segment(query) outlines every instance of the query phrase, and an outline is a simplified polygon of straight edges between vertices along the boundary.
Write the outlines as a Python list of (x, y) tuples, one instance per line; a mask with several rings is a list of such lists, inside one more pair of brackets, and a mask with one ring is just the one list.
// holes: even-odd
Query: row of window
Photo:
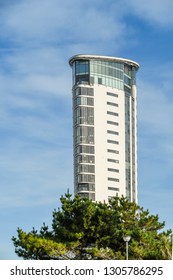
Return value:
[(94, 146), (84, 145), (80, 145), (78, 146), (77, 146), (76, 150), (77, 154), (83, 153), (86, 154), (94, 154)]
[(81, 96), (74, 99), (74, 107), (81, 105), (90, 106), (94, 106), (94, 98), (90, 97), (85, 97)]
[[(95, 167), (94, 165), (80, 164), (78, 165), (77, 166), (77, 172), (80, 173), (95, 173)], [(114, 168), (108, 168), (107, 170), (111, 172), (119, 173), (119, 170)]]
[(95, 162), (95, 157), (91, 155), (78, 155), (75, 159), (76, 162), (79, 163), (89, 163), (94, 164)]
[(94, 144), (94, 127), (90, 126), (78, 126), (77, 128), (76, 126), (74, 137), (75, 135), (75, 144), (81, 144), (79, 143), (90, 144)]
[[(118, 90), (123, 90), (124, 84), (123, 80), (121, 80), (112, 76), (104, 76), (100, 74), (94, 74), (94, 72), (90, 78), (90, 84), (98, 84), (108, 86), (110, 87), (120, 89)], [(79, 75), (80, 79), (78, 79), (79, 80), (85, 81), (89, 83), (88, 81), (89, 77), (87, 77), (83, 76), (83, 77), (80, 76)], [(78, 76), (76, 76), (76, 82), (77, 80), (77, 79)], [(80, 81), (79, 81), (80, 83), (82, 82)]]
[(104, 60), (92, 60), (90, 61), (90, 65), (91, 69), (93, 67), (98, 67), (96, 66), (100, 67), (99, 66), (112, 68), (115, 69), (113, 68), (117, 69), (124, 70), (124, 63), (110, 61)]
[(92, 107), (83, 107), (79, 106), (81, 107), (77, 107), (74, 112), (74, 123), (77, 124), (81, 124), (94, 125), (94, 108)]
[(80, 197), (83, 198), (87, 198), (93, 201), (95, 201), (95, 193), (90, 192), (84, 193), (83, 192), (81, 193), (79, 192)]
[[(120, 134), (116, 131), (112, 130), (107, 130), (107, 133), (110, 134), (114, 135), (118, 135)], [(117, 141), (108, 139), (107, 142), (107, 143), (114, 144), (118, 145), (120, 143)], [(107, 92), (107, 95), (112, 97), (116, 97), (117, 99), (118, 95), (118, 94), (110, 92)], [(115, 125), (117, 126), (119, 125), (118, 122), (113, 121), (109, 121), (108, 119), (107, 124)], [(113, 102), (107, 102), (107, 105), (114, 106), (114, 107), (118, 107), (118, 104)], [(113, 112), (109, 111), (107, 111), (107, 114), (110, 115), (114, 116), (118, 116), (118, 113)], [(118, 151), (109, 149), (106, 151), (113, 153), (119, 153)]]
[[(96, 191), (95, 190), (95, 185), (91, 183), (79, 183), (77, 187), (77, 191), (80, 192), (86, 192), (83, 197), (88, 197), (89, 199), (89, 196), (93, 194), (94, 195), (94, 193), (93, 193), (92, 192)], [(120, 190), (119, 188), (113, 187), (108, 187), (108, 190), (113, 191), (119, 192)], [(83, 193), (81, 193), (80, 196), (82, 196), (83, 194)], [(92, 193), (90, 193), (87, 193), (90, 192), (91, 192)]]
[[(103, 61), (88, 61), (80, 60), (75, 62), (73, 65), (73, 81), (75, 77), (76, 79), (76, 83), (85, 81), (89, 82), (89, 75), (91, 75), (90, 80), (92, 78), (96, 80), (92, 82), (103, 84), (114, 87), (114, 88), (123, 89), (123, 84), (130, 86), (131, 84), (135, 84), (135, 68), (133, 71), (133, 67), (126, 66), (125, 67), (123, 63), (114, 63)], [(123, 73), (123, 69), (124, 71), (126, 73)]]
[(85, 183), (90, 182), (92, 182), (90, 183), (95, 182), (95, 175), (89, 174), (81, 174), (77, 175), (77, 183), (80, 183), (84, 182)]
[(76, 96), (81, 95), (91, 96), (94, 96), (94, 89), (90, 87), (77, 87), (74, 92), (75, 97)]
[(89, 183), (79, 183), (77, 186), (77, 191), (95, 191), (95, 184)]
[(99, 75), (100, 73), (100, 76), (108, 76), (122, 80), (123, 80), (123, 71), (117, 69), (112, 67), (109, 67), (109, 65), (103, 65), (103, 66), (99, 64), (91, 64), (90, 67), (90, 72), (91, 74), (95, 74)]
[(107, 60), (94, 60), (90, 61), (91, 64), (95, 64), (107, 66), (119, 69), (124, 70), (124, 63), (120, 62), (116, 62)]
[[(120, 143), (117, 141), (108, 139), (107, 142), (107, 143), (114, 144), (118, 145)], [(115, 154), (119, 154), (119, 152), (118, 150), (108, 149), (107, 152)], [(110, 172), (119, 173), (119, 170), (114, 168), (108, 168), (107, 170)], [(115, 131), (111, 130), (107, 130), (107, 133), (114, 135), (119, 135), (119, 133)], [(119, 179), (117, 178), (108, 177), (108, 181), (117, 182), (119, 182)], [(107, 95), (113, 97), (118, 97), (118, 94), (109, 92), (107, 92)], [(113, 159), (108, 158), (107, 161), (110, 162), (115, 163), (119, 163), (119, 160)], [(118, 104), (113, 102), (107, 102), (107, 105), (114, 106), (114, 107), (118, 107)], [(117, 126), (119, 125), (118, 122), (108, 121), (107, 120), (107, 124), (115, 125)], [(118, 116), (118, 113), (107, 111), (107, 114), (115, 116)], [(116, 191), (120, 190), (118, 188), (108, 187), (108, 190), (112, 190)]]
[(79, 164), (77, 167), (77, 172), (80, 173), (95, 173), (95, 166), (93, 165)]
[[(76, 125), (84, 124), (87, 125), (94, 125), (94, 116), (89, 116), (85, 115), (83, 118), (83, 116), (77, 117), (75, 117), (74, 122)], [(93, 108), (87, 107), (84, 108), (88, 109), (92, 109)], [(81, 108), (82, 107), (78, 107), (77, 109)]]
[(88, 136), (77, 136), (75, 139), (75, 143), (76, 145), (83, 144), (94, 144), (94, 136), (90, 135)]
[(75, 136), (84, 136), (86, 137), (90, 136), (94, 137), (94, 127), (92, 126), (78, 126), (75, 130)]

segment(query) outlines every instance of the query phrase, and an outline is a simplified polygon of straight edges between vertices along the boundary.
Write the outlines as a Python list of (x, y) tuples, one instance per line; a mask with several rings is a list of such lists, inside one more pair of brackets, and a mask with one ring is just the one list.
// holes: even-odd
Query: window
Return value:
[(130, 88), (125, 85), (124, 86), (124, 91), (125, 91), (127, 95), (131, 95), (131, 88)]
[(110, 162), (115, 163), (119, 163), (119, 160), (113, 159), (109, 159), (108, 157), (107, 161)]
[(92, 98), (87, 98), (87, 105), (90, 106), (94, 106), (94, 99)]
[(75, 158), (76, 163), (89, 163), (94, 164), (95, 163), (95, 159), (94, 156), (90, 155), (78, 155), (76, 159)]
[(95, 173), (95, 166), (93, 165), (89, 165), (81, 164), (77, 166), (77, 169), (78, 173)]
[(119, 133), (114, 131), (108, 130), (107, 129), (107, 133), (115, 135), (119, 135)]
[(88, 74), (89, 72), (89, 61), (79, 60), (81, 61), (77, 61), (75, 62), (76, 64), (76, 75), (81, 74)]
[(113, 106), (118, 107), (118, 104), (116, 103), (111, 102), (107, 102), (107, 105), (109, 105)]
[(94, 125), (94, 108), (90, 107), (85, 107), (79, 106), (81, 107), (77, 107), (74, 112), (74, 120), (75, 124), (81, 124)]
[(76, 190), (81, 191), (95, 191), (95, 185), (90, 183), (80, 183), (82, 184), (78, 184), (78, 189)]
[(74, 106), (84, 105), (93, 106), (94, 106), (94, 99), (90, 97), (87, 98), (87, 97), (78, 96), (74, 101)]
[(89, 96), (93, 96), (94, 95), (94, 91), (93, 88), (85, 87), (77, 87), (75, 91), (74, 89), (74, 96), (83, 95)]
[(119, 179), (115, 178), (108, 177), (108, 181), (112, 181), (119, 182)]
[(109, 92), (107, 92), (107, 95), (110, 96), (114, 97), (118, 97), (118, 94)]
[(131, 80), (128, 76), (124, 75), (124, 83), (129, 86), (131, 85)]
[(107, 143), (113, 144), (117, 144), (118, 146), (119, 142), (117, 141), (111, 140), (107, 140)]
[(107, 110), (107, 114), (115, 116), (119, 116), (119, 114), (114, 112), (108, 111)]
[(87, 174), (79, 174), (77, 177), (77, 181), (78, 183), (83, 182), (95, 182), (95, 175)]
[(108, 187), (108, 190), (117, 191), (121, 190), (120, 189), (115, 187)]
[(90, 126), (78, 126), (75, 131), (75, 138), (76, 144), (84, 143), (87, 144), (94, 144), (94, 127)]
[(102, 84), (102, 78), (98, 78), (98, 84)]
[(88, 154), (94, 154), (94, 146), (80, 145), (76, 147), (78, 148), (76, 150), (77, 154), (81, 153)]
[(131, 76), (132, 67), (126, 64), (124, 66), (124, 70), (125, 74), (128, 74), (126, 75)]
[(115, 125), (118, 126), (120, 124), (117, 122), (111, 121), (107, 121), (107, 124)]
[(95, 201), (95, 193), (91, 193), (89, 192), (87, 193), (83, 192), (81, 193), (79, 192), (80, 197), (83, 198), (87, 198), (93, 201)]
[(119, 173), (119, 170), (118, 169), (108, 168), (107, 170), (111, 172), (114, 172)]
[(108, 149), (107, 152), (118, 154), (119, 154), (119, 151), (115, 150)]
[(94, 91), (93, 88), (81, 87), (81, 95), (85, 95), (92, 96), (94, 95)]
[(94, 84), (94, 77), (90, 77), (90, 84)]

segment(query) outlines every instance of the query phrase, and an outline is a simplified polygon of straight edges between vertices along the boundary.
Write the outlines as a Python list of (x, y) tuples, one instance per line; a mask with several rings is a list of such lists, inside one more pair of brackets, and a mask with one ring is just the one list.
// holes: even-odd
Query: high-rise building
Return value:
[(139, 68), (139, 64), (131, 60), (122, 58), (92, 55), (75, 55), (68, 61), (72, 68), (73, 78), (73, 85), (72, 89), (73, 99), (74, 163), (74, 193), (81, 196), (85, 196), (95, 201), (103, 201), (107, 202), (112, 197), (117, 196), (126, 196), (129, 201), (137, 201), (137, 122), (136, 99), (136, 72)]

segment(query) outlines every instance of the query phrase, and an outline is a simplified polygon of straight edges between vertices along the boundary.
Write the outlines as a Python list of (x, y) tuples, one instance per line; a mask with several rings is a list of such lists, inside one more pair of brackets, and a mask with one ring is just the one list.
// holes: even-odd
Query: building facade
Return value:
[(73, 116), (74, 160), (74, 193), (87, 197), (94, 201), (103, 201), (107, 202), (111, 197), (118, 196), (126, 196), (129, 201), (137, 201), (137, 122), (136, 99), (136, 73), (139, 67), (138, 63), (127, 59), (112, 57), (92, 55), (76, 55), (69, 59), (69, 63), (72, 68), (73, 83), (72, 87), (73, 101)]

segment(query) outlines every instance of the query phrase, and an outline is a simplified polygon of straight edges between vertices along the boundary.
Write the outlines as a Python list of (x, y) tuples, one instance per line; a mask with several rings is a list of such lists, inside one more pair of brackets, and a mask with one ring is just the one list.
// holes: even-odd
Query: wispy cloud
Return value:
[(158, 84), (156, 83), (151, 84), (146, 81), (141, 81), (141, 83), (139, 86), (139, 90), (140, 94), (139, 99), (139, 120), (141, 124), (141, 125), (145, 125), (145, 128), (152, 134), (158, 134), (165, 135), (165, 137), (172, 136), (173, 132), (170, 128), (172, 123), (173, 123), (173, 114), (172, 116), (173, 108), (173, 104), (169, 97), (170, 93), (173, 89), (172, 87), (169, 89), (165, 90), (164, 86), (161, 87), (161, 83)]
[(171, 129), (173, 121), (173, 108), (172, 95), (173, 87), (172, 82), (173, 73), (172, 71), (173, 67), (169, 61), (162, 64), (164, 71), (160, 71), (160, 66), (155, 61), (155, 64), (148, 63), (148, 67), (143, 71), (143, 74), (138, 81), (138, 122), (139, 126), (138, 131), (138, 137), (139, 179), (139, 203), (149, 208), (151, 212), (159, 214), (160, 219), (166, 221), (166, 225), (169, 229), (172, 224), (170, 213), (171, 209), (172, 190), (173, 146), (172, 142), (173, 138), (173, 130)]
[[(173, 90), (172, 80), (173, 72), (170, 70), (173, 69), (170, 63), (161, 64), (165, 71), (160, 71), (160, 67), (156, 64), (154, 65), (149, 65), (147, 68), (151, 70), (147, 72), (149, 76), (146, 75), (142, 80), (139, 80), (138, 87), (138, 123), (140, 124), (139, 129), (139, 151), (140, 155), (147, 159), (151, 163), (152, 160), (154, 160), (153, 168), (155, 168), (157, 174), (158, 165), (165, 165), (164, 171), (157, 175), (165, 178), (169, 174), (171, 174), (172, 170), (173, 161), (169, 159), (173, 158), (172, 149), (173, 130), (171, 129), (173, 121), (173, 105), (172, 98), (171, 94)], [(157, 183), (156, 174), (153, 178)], [(148, 170), (148, 173), (151, 174), (152, 170)], [(167, 182), (168, 186), (170, 184)]]
[[(35, 46), (42, 43), (47, 44), (68, 44), (76, 41), (90, 43), (95, 41), (100, 42), (112, 40), (119, 37), (119, 40), (125, 31), (125, 25), (122, 20), (121, 22), (119, 16), (115, 17), (112, 12), (108, 15), (104, 8), (105, 5), (104, 1), (94, 1), (98, 4), (93, 6), (93, 1), (83, 1), (75, 0), (72, 2), (67, 0), (60, 3), (56, 0), (43, 0), (41, 4), (38, 0), (33, 0), (29, 1), (23, 1), (15, 2), (15, 4), (7, 7), (1, 15), (3, 23), (1, 31), (2, 37), (23, 45)], [(4, 30), (9, 31), (4, 34)], [(107, 4), (107, 8), (109, 11), (109, 7)], [(119, 0), (116, 5), (119, 5)], [(115, 3), (113, 8), (116, 8)]]
[(173, 8), (173, 2), (169, 0), (161, 1), (163, 0), (151, 0), (153, 1), (147, 0), (143, 0), (142, 2), (137, 0), (130, 0), (132, 1), (125, 0), (126, 4), (130, 7), (131, 7), (131, 13), (134, 13), (140, 17), (140, 19), (144, 19), (149, 23), (153, 25), (157, 24), (157, 25), (168, 28), (168, 29), (172, 29), (173, 20), (173, 16), (172, 12)]
[[(112, 52), (119, 51), (124, 43), (124, 38), (128, 38), (128, 29), (122, 19), (122, 15), (115, 17), (113, 11), (120, 2), (112, 4), (107, 8), (111, 11), (108, 18), (104, 1), (81, 1), (77, 0), (71, 1), (43, 0), (41, 4), (39, 0), (29, 1), (11, 1), (1, 9), (1, 29), (0, 33), (2, 44), (0, 55), (1, 59), (0, 73), (1, 91), (0, 109), (1, 113), (0, 127), (2, 133), (1, 144), (1, 162), (2, 190), (4, 194), (4, 206), (29, 205), (30, 197), (40, 195), (40, 201), (46, 201), (50, 199), (49, 194), (44, 200), (45, 194), (49, 192), (51, 188), (51, 196), (56, 189), (74, 183), (71, 177), (72, 171), (72, 140), (71, 91), (71, 73), (67, 58), (76, 53), (83, 52), (104, 53), (112, 44)], [(67, 178), (65, 169), (70, 163), (70, 170)], [(51, 182), (53, 188), (48, 187)], [(44, 188), (44, 195), (40, 194)]]

